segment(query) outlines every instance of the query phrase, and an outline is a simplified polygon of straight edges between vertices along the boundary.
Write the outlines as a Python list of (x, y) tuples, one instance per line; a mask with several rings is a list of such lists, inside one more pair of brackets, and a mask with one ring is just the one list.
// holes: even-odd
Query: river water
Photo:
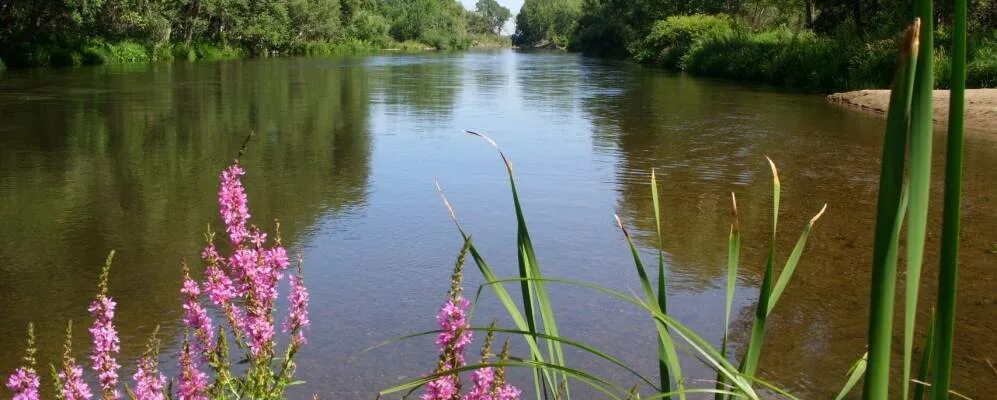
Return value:
[[(0, 82), (0, 366), (6, 375), (18, 363), (25, 324), (35, 321), (42, 366), (58, 358), (66, 321), (73, 319), (76, 343), (86, 343), (87, 302), (93, 296), (101, 263), (110, 249), (117, 249), (109, 293), (118, 300), (125, 372), (128, 377), (151, 329), (161, 324), (164, 340), (163, 367), (172, 371), (180, 337), (179, 261), (197, 259), (207, 225), (221, 231), (216, 202), (219, 171), (231, 161), (248, 132), (256, 132), (243, 159), (253, 221), (264, 226), (279, 217), (285, 245), (303, 255), (313, 323), (298, 366), (305, 385), (293, 388), (292, 396), (369, 400), (377, 391), (430, 372), (437, 362), (431, 337), (368, 348), (403, 334), (433, 329), (461, 240), (433, 186), (438, 179), (488, 262), (503, 276), (516, 275), (515, 220), (503, 164), (488, 143), (461, 132), (467, 128), (487, 132), (511, 158), (539, 260), (547, 276), (579, 279), (636, 294), (640, 289), (628, 250), (612, 215), (619, 214), (653, 265), (654, 227), (648, 180), (652, 168), (659, 172), (671, 314), (716, 344), (722, 328), (730, 192), (738, 196), (744, 244), (733, 316), (733, 351), (740, 355), (749, 332), (770, 233), (771, 179), (766, 154), (780, 167), (783, 191), (778, 248), (782, 263), (806, 222), (826, 202), (828, 210), (815, 229), (795, 277), (771, 316), (761, 363), (761, 376), (804, 398), (831, 398), (843, 384), (848, 367), (864, 353), (874, 211), (883, 120), (829, 105), (821, 97), (687, 77), (649, 68), (558, 53), (498, 51), (318, 59), (278, 59), (3, 72)], [(986, 362), (997, 359), (997, 173), (997, 140), (967, 138), (962, 258), (954, 388), (976, 399), (987, 399), (997, 378)], [(550, 288), (562, 335), (606, 350), (656, 380), (653, 326), (638, 309), (595, 292), (555, 285)], [(941, 202), (932, 208), (922, 311), (933, 305)], [(570, 349), (568, 363), (630, 388), (636, 377)], [(486, 290), (472, 323), (510, 325), (496, 299)], [(691, 386), (712, 387), (712, 375), (691, 356), (684, 357)], [(941, 178), (944, 139), (936, 140), (936, 177)], [(466, 284), (471, 295), (482, 279), (469, 265)], [(531, 386), (525, 373), (512, 374), (522, 387)], [(514, 353), (525, 355), (522, 341), (514, 341)]]

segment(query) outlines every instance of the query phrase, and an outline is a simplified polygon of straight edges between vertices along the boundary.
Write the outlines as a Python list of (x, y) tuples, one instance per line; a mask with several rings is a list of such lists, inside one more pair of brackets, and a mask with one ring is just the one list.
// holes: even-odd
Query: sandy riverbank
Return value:
[[(966, 93), (966, 113), (965, 124), (967, 134), (982, 135), (997, 139), (997, 89), (968, 89)], [(827, 96), (828, 101), (834, 103), (878, 114), (884, 116), (888, 108), (890, 90), (861, 90), (857, 91), (831, 94)], [(934, 90), (934, 120), (941, 125), (948, 122), (949, 90)]]

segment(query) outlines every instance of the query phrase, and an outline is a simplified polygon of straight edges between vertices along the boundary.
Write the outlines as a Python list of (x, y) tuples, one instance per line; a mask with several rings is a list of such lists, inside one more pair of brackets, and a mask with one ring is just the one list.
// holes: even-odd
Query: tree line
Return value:
[(310, 45), (352, 43), (374, 48), (383, 48), (399, 42), (411, 41), (437, 48), (467, 48), (478, 35), (499, 35), (511, 12), (493, 0), (478, 0), (475, 10), (467, 10), (456, 0), (45, 0), (7, 0), (0, 3), (0, 57), (9, 64), (38, 64), (62, 53), (67, 57), (85, 57), (84, 51), (95, 44), (129, 41), (145, 46), (154, 57), (202, 45), (237, 49), (251, 55), (262, 55), (300, 51)]
[[(915, 18), (910, 0), (527, 0), (516, 18), (516, 30), (512, 37), (513, 44), (520, 47), (557, 47), (599, 56), (625, 57), (707, 75), (728, 77), (822, 90), (858, 87), (888, 86), (895, 56), (894, 38)], [(997, 87), (997, 0), (969, 0), (969, 86)], [(935, 9), (936, 43), (939, 48), (937, 83), (947, 85), (947, 54), (952, 26), (952, 2), (937, 2)]]

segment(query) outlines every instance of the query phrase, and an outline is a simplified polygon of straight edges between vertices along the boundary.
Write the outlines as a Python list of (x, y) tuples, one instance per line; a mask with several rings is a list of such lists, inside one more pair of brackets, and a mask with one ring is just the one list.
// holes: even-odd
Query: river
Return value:
[[(492, 146), (463, 132), (464, 128), (487, 132), (511, 158), (540, 264), (548, 276), (585, 280), (636, 294), (640, 289), (627, 246), (612, 217), (617, 212), (652, 262), (655, 240), (648, 177), (655, 168), (660, 183), (671, 314), (718, 344), (723, 320), (730, 192), (738, 196), (744, 242), (732, 323), (734, 352), (742, 353), (749, 332), (770, 233), (771, 178), (765, 155), (779, 165), (783, 191), (778, 248), (780, 266), (806, 222), (827, 202), (828, 211), (816, 226), (795, 277), (770, 317), (760, 369), (762, 377), (808, 399), (832, 398), (844, 382), (848, 367), (865, 351), (874, 210), (884, 120), (829, 105), (821, 97), (679, 75), (651, 68), (560, 53), (525, 53), (501, 51), (334, 58), (289, 58), (2, 72), (0, 81), (0, 369), (5, 375), (18, 364), (26, 323), (35, 321), (42, 366), (58, 358), (66, 321), (73, 319), (76, 343), (86, 343), (87, 303), (94, 293), (100, 266), (109, 249), (117, 249), (109, 291), (118, 301), (124, 373), (128, 377), (150, 331), (161, 324), (164, 340), (163, 367), (173, 371), (180, 334), (180, 259), (197, 260), (207, 225), (221, 231), (216, 202), (219, 171), (231, 161), (248, 132), (256, 132), (243, 159), (253, 221), (265, 227), (279, 217), (285, 245), (303, 255), (313, 323), (299, 361), (299, 376), (308, 383), (292, 389), (292, 396), (369, 400), (377, 391), (430, 372), (437, 362), (431, 338), (413, 339), (369, 350), (371, 346), (404, 334), (435, 329), (435, 313), (445, 297), (452, 266), (461, 241), (433, 185), (438, 180), (485, 257), (501, 276), (516, 275), (516, 225), (505, 169)], [(987, 398), (997, 377), (985, 361), (997, 359), (997, 173), (997, 142), (971, 137), (966, 142), (966, 173), (954, 389), (977, 399)], [(554, 285), (550, 289), (562, 334), (607, 350), (651, 377), (656, 375), (653, 325), (638, 309), (593, 291)], [(919, 325), (924, 327), (935, 289), (944, 137), (936, 140), (935, 186)], [(636, 378), (574, 350), (567, 353), (568, 363), (630, 387)], [(485, 326), (494, 318), (510, 326), (496, 300), (486, 291), (472, 321)], [(685, 355), (692, 385), (712, 388), (711, 374)], [(471, 265), (467, 271), (468, 294), (482, 281)], [(532, 386), (521, 371), (512, 375), (522, 387)], [(514, 341), (513, 352), (524, 356), (524, 344)], [(469, 354), (478, 354), (479, 337)]]

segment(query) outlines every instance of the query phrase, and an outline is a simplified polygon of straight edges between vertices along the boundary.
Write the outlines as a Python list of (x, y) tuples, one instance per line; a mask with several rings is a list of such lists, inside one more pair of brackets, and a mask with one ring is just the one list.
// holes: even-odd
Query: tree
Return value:
[(476, 4), (476, 14), (483, 18), (487, 26), (490, 33), (500, 34), (502, 29), (506, 22), (511, 16), (511, 11), (507, 8), (501, 5), (495, 0), (478, 0)]

